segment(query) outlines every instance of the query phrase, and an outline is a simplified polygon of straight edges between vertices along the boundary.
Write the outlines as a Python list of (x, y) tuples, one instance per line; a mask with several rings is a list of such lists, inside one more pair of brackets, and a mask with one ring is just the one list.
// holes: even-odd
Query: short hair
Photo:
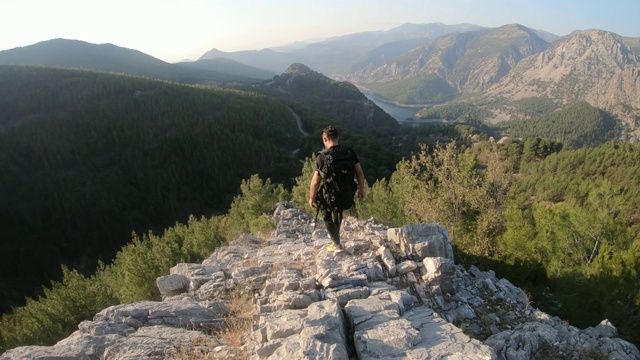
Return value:
[(329, 125), (322, 130), (322, 134), (326, 134), (327, 138), (331, 139), (332, 140), (336, 140), (339, 136), (338, 130), (334, 127), (331, 125)]

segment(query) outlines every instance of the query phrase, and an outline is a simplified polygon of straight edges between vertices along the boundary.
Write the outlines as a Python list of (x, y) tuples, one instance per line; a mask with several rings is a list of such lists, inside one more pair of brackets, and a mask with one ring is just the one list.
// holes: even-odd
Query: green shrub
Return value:
[(274, 204), (287, 199), (290, 196), (281, 184), (272, 184), (270, 179), (262, 180), (257, 174), (253, 174), (249, 180), (243, 180), (240, 188), (241, 194), (235, 197), (231, 205), (228, 216), (228, 221), (226, 225), (226, 234), (227, 238), (234, 238), (240, 234), (245, 232), (249, 232), (255, 234), (260, 234), (273, 229), (273, 225), (270, 221), (269, 216), (272, 212)]
[(95, 313), (108, 306), (117, 303), (117, 298), (111, 289), (104, 280), (106, 272), (103, 268), (99, 269), (96, 274), (90, 277), (86, 277), (63, 266), (63, 278), (61, 282), (52, 282), (50, 288), (44, 288), (44, 293), (36, 300), (28, 298), (25, 306), (14, 308), (12, 313), (4, 315), (0, 320), (0, 353), (14, 347), (26, 345), (51, 345), (73, 332), (82, 320), (91, 319)]

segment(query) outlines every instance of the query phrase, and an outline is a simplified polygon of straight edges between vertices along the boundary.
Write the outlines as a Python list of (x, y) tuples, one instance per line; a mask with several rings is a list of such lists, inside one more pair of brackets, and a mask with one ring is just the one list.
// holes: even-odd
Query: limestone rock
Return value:
[(347, 342), (342, 312), (337, 302), (328, 300), (311, 304), (308, 308), (301, 310), (286, 310), (276, 313), (266, 314), (261, 316), (255, 332), (258, 344), (255, 350), (256, 356), (261, 359), (348, 359)]
[[(619, 338), (615, 326), (606, 320), (594, 327), (580, 330), (532, 307), (525, 293), (505, 279), (498, 279), (492, 271), (484, 272), (473, 266), (466, 269), (454, 263), (451, 243), (446, 230), (436, 224), (414, 224), (391, 230), (373, 220), (361, 221), (351, 217), (345, 218), (341, 236), (344, 251), (335, 253), (326, 250), (330, 240), (321, 230), (321, 223), (314, 233), (314, 218), (285, 202), (277, 205), (274, 211), (275, 230), (268, 239), (245, 234), (226, 246), (221, 246), (200, 264), (178, 264), (170, 269), (170, 275), (158, 278), (157, 284), (164, 301), (145, 301), (108, 307), (95, 315), (92, 321), (81, 322), (76, 332), (52, 346), (27, 346), (9, 350), (0, 356), (0, 360), (27, 359), (167, 359), (171, 358), (260, 359), (488, 359), (533, 359), (542, 357), (631, 359), (640, 360), (640, 353), (634, 345)], [(239, 347), (221, 343), (218, 334), (228, 329), (227, 317), (237, 304), (226, 295), (232, 290), (251, 295), (252, 327), (240, 335), (245, 344)]]
[(156, 279), (156, 285), (163, 296), (171, 296), (180, 294), (187, 291), (189, 288), (190, 280), (183, 275), (175, 274), (170, 274), (172, 275), (163, 276)]
[(123, 324), (128, 325), (137, 329), (145, 326), (162, 325), (195, 329), (201, 329), (218, 325), (221, 320), (221, 315), (216, 313), (210, 309), (206, 308), (195, 302), (189, 301), (155, 302), (147, 301), (137, 302), (137, 303), (113, 306), (105, 309), (94, 316), (94, 321), (104, 321), (119, 324)]
[(388, 229), (388, 236), (390, 240), (399, 246), (400, 250), (406, 255), (415, 257), (421, 260), (427, 257), (441, 257), (449, 259), (453, 261), (453, 248), (447, 231), (435, 223), (428, 224), (418, 224), (406, 225), (401, 228)]
[(396, 274), (397, 266), (390, 249), (382, 245), (377, 252), (378, 256), (381, 258), (382, 262), (385, 266), (390, 277), (394, 277)]

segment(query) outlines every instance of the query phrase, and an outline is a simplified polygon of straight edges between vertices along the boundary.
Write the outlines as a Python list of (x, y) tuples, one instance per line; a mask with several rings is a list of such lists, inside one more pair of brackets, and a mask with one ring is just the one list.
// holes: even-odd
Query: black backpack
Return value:
[(316, 196), (317, 203), (324, 209), (329, 209), (346, 210), (352, 207), (354, 203), (354, 198), (357, 188), (357, 184), (354, 180), (354, 175), (355, 157), (352, 150), (347, 147), (335, 147), (320, 152), (316, 155), (321, 158), (321, 164), (323, 164), (323, 168), (318, 170), (324, 175), (318, 192)]

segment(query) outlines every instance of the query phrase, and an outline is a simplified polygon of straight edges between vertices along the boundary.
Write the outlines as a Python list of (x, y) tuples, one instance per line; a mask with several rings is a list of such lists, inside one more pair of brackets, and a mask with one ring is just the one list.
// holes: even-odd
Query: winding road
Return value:
[(302, 128), (302, 124), (300, 116), (294, 112), (291, 108), (288, 108), (296, 120), (298, 128), (302, 135), (307, 136), (311, 135)]
[[(303, 136), (309, 136), (310, 134), (303, 129), (301, 119), (299, 115), (294, 112), (291, 108), (288, 108), (294, 117), (296, 121), (298, 128), (300, 132)], [(296, 155), (297, 153), (301, 151), (301, 150), (302, 149), (299, 148), (292, 150), (292, 155)], [(303, 165), (306, 161), (300, 160), (300, 161)]]

